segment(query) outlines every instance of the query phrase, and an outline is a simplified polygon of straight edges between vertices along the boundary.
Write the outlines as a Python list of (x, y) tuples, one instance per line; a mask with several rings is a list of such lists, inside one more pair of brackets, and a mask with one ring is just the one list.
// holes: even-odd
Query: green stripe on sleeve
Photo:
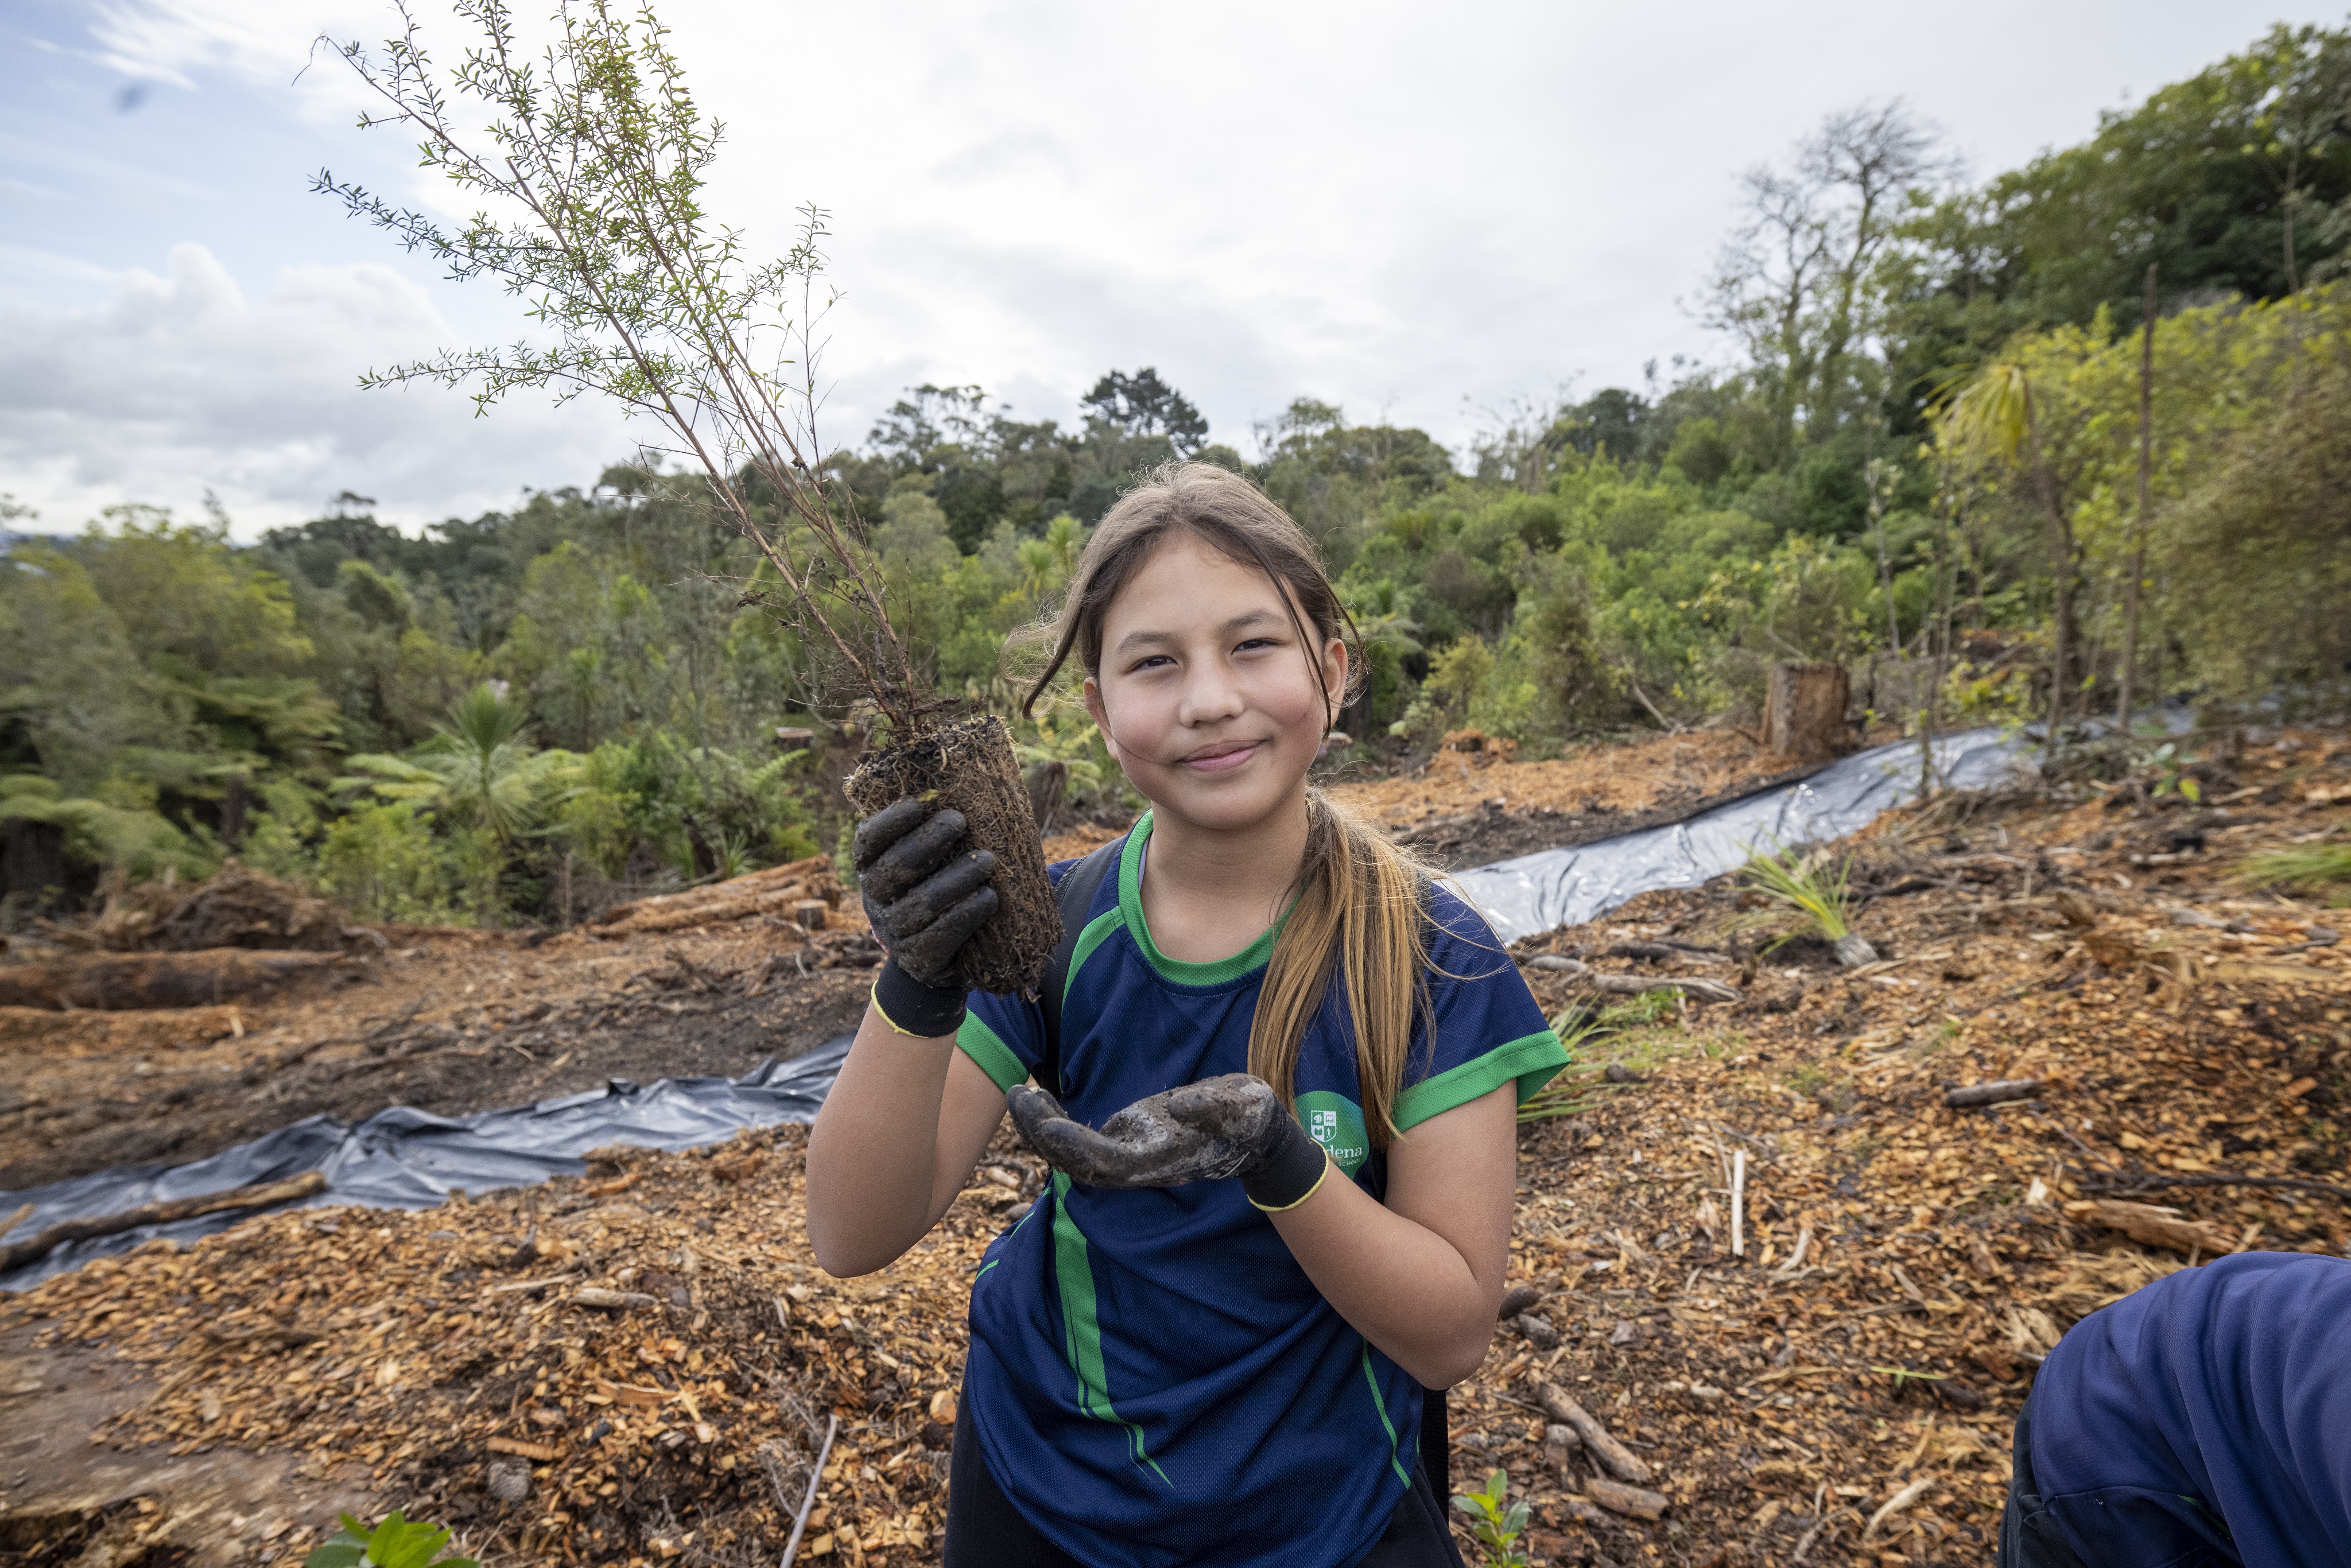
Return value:
[(976, 1012), (967, 1012), (956, 1036), (957, 1047), (986, 1072), (1000, 1090), (1008, 1090), (1029, 1078), (1029, 1070), (1011, 1049)]
[(1515, 1080), (1519, 1103), (1523, 1103), (1571, 1061), (1553, 1031), (1548, 1030), (1498, 1047), (1478, 1058), (1405, 1089), (1397, 1097), (1392, 1114), (1400, 1131), (1477, 1099)]
[(1069, 1177), (1056, 1171), (1053, 1238), (1056, 1280), (1065, 1326), (1065, 1354), (1078, 1379), (1080, 1406), (1095, 1418), (1125, 1427), (1134, 1461), (1148, 1468), (1172, 1491), (1173, 1484), (1148, 1453), (1141, 1427), (1119, 1416), (1109, 1399), (1095, 1289), (1087, 1240), (1068, 1211)]

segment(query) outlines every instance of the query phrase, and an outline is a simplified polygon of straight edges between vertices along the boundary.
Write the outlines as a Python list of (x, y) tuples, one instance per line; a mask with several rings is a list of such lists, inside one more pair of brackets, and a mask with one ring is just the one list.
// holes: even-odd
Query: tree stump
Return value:
[(1040, 836), (1051, 834), (1055, 818), (1064, 801), (1067, 781), (1067, 766), (1060, 760), (1047, 759), (1029, 768), (1025, 780), (1031, 808)]
[(1764, 727), (1765, 746), (1768, 752), (1802, 761), (1822, 761), (1841, 752), (1846, 734), (1845, 715), (1850, 699), (1850, 676), (1843, 665), (1834, 663), (1777, 663), (1771, 667)]

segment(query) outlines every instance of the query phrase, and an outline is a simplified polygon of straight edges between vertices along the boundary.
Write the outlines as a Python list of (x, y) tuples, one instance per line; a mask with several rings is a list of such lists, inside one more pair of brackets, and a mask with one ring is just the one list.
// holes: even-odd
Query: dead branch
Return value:
[(811, 1468), (807, 1493), (800, 1506), (778, 1568), (791, 1568), (817, 1497), (824, 1467), (839, 1429), (839, 1416), (835, 1414), (829, 1417), (825, 1438)]
[(2035, 1079), (1992, 1082), (1953, 1089), (1945, 1095), (1944, 1103), (1949, 1108), (1970, 1108), (2038, 1097), (2043, 1086), (2043, 1081)]
[(1732, 986), (1709, 978), (1692, 977), (1655, 977), (1598, 974), (1584, 977), (1594, 988), (1608, 994), (1632, 996), (1658, 990), (1676, 989), (1699, 1001), (1733, 1002), (1740, 999), (1742, 993)]
[(1587, 1449), (1620, 1479), (1637, 1483), (1651, 1479), (1651, 1468), (1621, 1443), (1577, 1401), (1559, 1385), (1546, 1382), (1537, 1385), (1543, 1412), (1574, 1430)]
[(2309, 1191), (2351, 1202), (2351, 1187), (2313, 1179), (2220, 1173), (2167, 1175), (2151, 1172), (2110, 1173), (2078, 1170), (2071, 1173), (2085, 1192), (2097, 1194), (2130, 1194), (2180, 1187), (2250, 1186)]
[(29, 1239), (0, 1248), (0, 1271), (13, 1270), (40, 1259), (57, 1247), (69, 1242), (113, 1235), (146, 1226), (162, 1224), (228, 1210), (266, 1207), (316, 1195), (326, 1188), (325, 1176), (315, 1170), (285, 1181), (254, 1185), (193, 1197), (148, 1204), (108, 1215), (62, 1222), (38, 1232)]

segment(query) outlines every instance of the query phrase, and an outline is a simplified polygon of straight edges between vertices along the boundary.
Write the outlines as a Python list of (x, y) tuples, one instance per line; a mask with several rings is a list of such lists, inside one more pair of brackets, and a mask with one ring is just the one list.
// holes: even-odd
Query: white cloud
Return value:
[(306, 71), (305, 67), (333, 65), (331, 55), (312, 46), (322, 34), (339, 39), (382, 33), (390, 7), (365, 0), (104, 0), (93, 6), (89, 26), (93, 58), (125, 76), (192, 89), (210, 74), (224, 73), (254, 84), (281, 84), (306, 74), (319, 78), (308, 85), (309, 101), (331, 103), (336, 110), (360, 101), (346, 71)]
[(423, 290), (384, 265), (286, 267), (266, 300), (250, 301), (206, 248), (191, 243), (172, 248), (168, 277), (128, 271), (104, 306), (87, 310), (12, 311), (0, 318), (0, 469), (16, 497), (39, 508), (43, 528), (74, 528), (102, 505), (131, 498), (193, 511), (206, 488), (219, 495), (245, 533), (315, 515), (345, 487), (378, 497), (386, 516), (416, 522), (511, 503), (524, 475), (549, 484), (590, 481), (599, 465), (630, 450), (628, 431), (611, 413), (584, 402), (559, 409), (520, 399), (477, 421), (463, 394), (424, 387), (362, 392), (354, 384), (358, 370), (429, 352), (455, 337)]
[[(834, 211), (836, 275), (850, 297), (833, 320), (828, 435), (855, 440), (905, 384), (979, 382), (1031, 417), (1063, 417), (1102, 369), (1155, 364), (1205, 409), (1218, 438), (1247, 446), (1249, 424), (1306, 393), (1465, 440), (1489, 407), (1561, 385), (1637, 384), (1645, 361), (1727, 353), (1677, 303), (1695, 293), (1732, 214), (1735, 173), (1858, 99), (1905, 96), (1987, 172), (2092, 131), (2098, 110), (2244, 47), (2265, 22), (2201, 0), (1996, 0), (1970, 11), (1841, 0), (1679, 0), (1668, 6), (1495, 0), (1465, 6), (1396, 0), (1199, 0), (1183, 8), (1071, 1), (659, 0), (703, 107), (730, 124), (711, 205), (766, 255), (787, 246), (801, 202)], [(452, 393), (355, 394), (348, 375), (396, 354), (517, 331), (511, 308), (486, 283), (412, 287), (368, 267), (286, 268), (263, 304), (179, 261), (169, 282), (130, 276), (103, 309), (63, 310), (64, 274), (0, 250), (0, 286), (30, 308), (8, 323), (0, 487), (38, 491), (68, 517), (102, 498), (190, 497), (209, 482), (249, 509), (305, 511), (341, 486), (406, 499), (411, 521), (503, 499), (521, 485), (581, 482), (625, 444), (603, 413), (506, 410), (477, 423)], [(89, 40), (113, 70), (193, 86), (225, 130), (200, 168), (220, 183), (212, 207), (165, 191), (172, 228), (116, 199), (77, 256), (110, 267), (192, 237), (233, 258), (257, 231), (292, 259), (392, 254), (353, 228), (320, 240), (316, 201), (298, 219), (288, 191), (319, 164), (361, 173), (393, 200), (446, 214), (458, 193), (413, 166), (402, 132), (350, 129), (361, 89), (316, 37), (381, 38), (392, 18), (383, 0), (99, 0)], [(16, 158), (0, 142), (0, 175), (96, 187), (100, 175)], [(441, 0), (417, 0), (444, 65), (462, 48)], [(263, 119), (291, 132), (277, 144), (238, 143)], [(28, 386), (16, 365), (78, 355)], [(2326, 18), (2312, 0), (2283, 0), (2289, 20)], [(519, 6), (523, 25), (543, 28), (546, 6)]]

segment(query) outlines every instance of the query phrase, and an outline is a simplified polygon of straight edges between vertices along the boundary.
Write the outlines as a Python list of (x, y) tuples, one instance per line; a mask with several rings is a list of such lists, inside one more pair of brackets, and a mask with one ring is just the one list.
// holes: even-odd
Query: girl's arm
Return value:
[(1384, 1206), (1351, 1181), (1329, 1176), (1306, 1201), (1270, 1217), (1297, 1260), (1332, 1306), (1359, 1333), (1428, 1388), (1448, 1387), (1471, 1375), (1486, 1356), (1504, 1290), (1515, 1188), (1515, 1090), (1507, 1085), (1417, 1125), (1388, 1149), (1387, 1200)]
[(806, 1212), (810, 1239), (820, 1266), (836, 1278), (861, 1275), (885, 1268), (925, 1235), (961, 1191), (1005, 1113), (1005, 1095), (949, 1036), (923, 1040), (900, 1034), (870, 1004), (842, 1068), (810, 1134), (806, 1165)]

